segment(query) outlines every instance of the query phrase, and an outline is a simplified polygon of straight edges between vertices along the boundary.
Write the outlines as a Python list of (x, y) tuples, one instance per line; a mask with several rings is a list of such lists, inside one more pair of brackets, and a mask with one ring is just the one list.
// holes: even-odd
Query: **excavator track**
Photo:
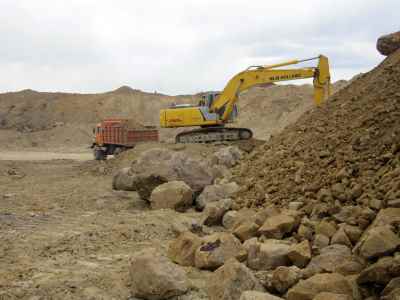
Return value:
[(251, 130), (246, 128), (217, 127), (208, 127), (185, 132), (179, 133), (176, 137), (176, 143), (202, 143), (222, 141), (227, 141), (246, 140), (252, 138), (253, 134)]

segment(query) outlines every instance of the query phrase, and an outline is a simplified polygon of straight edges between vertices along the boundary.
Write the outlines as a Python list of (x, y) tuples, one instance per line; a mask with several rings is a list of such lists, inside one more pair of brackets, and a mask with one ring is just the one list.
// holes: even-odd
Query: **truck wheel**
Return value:
[(120, 153), (124, 151), (125, 150), (121, 147), (116, 147), (114, 151), (114, 156), (116, 156), (120, 154)]
[(97, 149), (96, 150), (95, 148), (94, 153), (95, 160), (105, 160), (106, 158), (106, 156), (103, 150)]

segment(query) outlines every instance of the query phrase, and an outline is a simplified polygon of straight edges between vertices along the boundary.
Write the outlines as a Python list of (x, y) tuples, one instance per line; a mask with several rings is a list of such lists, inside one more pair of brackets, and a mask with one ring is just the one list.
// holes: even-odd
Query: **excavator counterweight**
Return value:
[[(250, 129), (243, 128), (225, 127), (226, 123), (232, 123), (237, 116), (237, 109), (236, 104), (239, 98), (240, 93), (254, 86), (269, 83), (302, 79), (313, 78), (314, 92), (314, 101), (316, 105), (320, 105), (322, 101), (330, 95), (331, 90), (329, 64), (327, 56), (320, 55), (320, 56), (308, 59), (300, 60), (293, 60), (271, 65), (251, 66), (245, 70), (235, 75), (227, 84), (221, 93), (213, 93), (205, 95), (198, 105), (179, 105), (170, 107), (160, 111), (160, 126), (169, 128), (190, 127), (198, 126), (202, 128), (177, 134), (176, 142), (181, 143), (193, 143), (232, 140), (250, 139), (253, 135)], [(309, 60), (318, 60), (318, 67), (310, 67), (287, 69), (279, 69), (282, 67), (298, 64)]]

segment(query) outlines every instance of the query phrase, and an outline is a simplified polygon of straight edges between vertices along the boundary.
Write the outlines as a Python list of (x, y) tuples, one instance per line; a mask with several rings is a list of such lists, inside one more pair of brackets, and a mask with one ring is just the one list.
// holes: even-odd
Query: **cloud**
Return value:
[(375, 49), (375, 41), (379, 35), (398, 30), (398, 13), (400, 5), (396, 0), (378, 1), (373, 0), (287, 1), (272, 2), (266, 1), (254, 1), (247, 3), (235, 0), (203, 1), (198, 0), (174, 1), (149, 0), (145, 1), (65, 0), (53, 1), (1, 0), (0, 8), (0, 91), (30, 88), (49, 91), (100, 92), (113, 89), (124, 84), (144, 90), (175, 94), (195, 93), (202, 90), (221, 89), (230, 77), (252, 64), (266, 64), (294, 58), (305, 58), (323, 53), (330, 58), (334, 80), (351, 77), (357, 73), (369, 70), (382, 59)]

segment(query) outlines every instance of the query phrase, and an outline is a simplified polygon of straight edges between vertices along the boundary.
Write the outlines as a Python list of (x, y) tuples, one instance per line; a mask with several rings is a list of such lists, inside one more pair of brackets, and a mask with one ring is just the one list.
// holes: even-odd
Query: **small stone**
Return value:
[(253, 237), (257, 236), (258, 231), (259, 227), (256, 223), (252, 222), (248, 222), (244, 223), (235, 228), (235, 229), (233, 232), (233, 234), (237, 237), (243, 242)]
[(240, 299), (241, 300), (283, 300), (283, 298), (278, 297), (268, 293), (266, 293), (255, 291), (244, 291), (241, 296)]
[(223, 226), (227, 229), (231, 229), (237, 220), (238, 216), (238, 211), (231, 210), (233, 211), (229, 211), (224, 214), (222, 221)]
[(364, 264), (356, 257), (352, 255), (351, 250), (347, 246), (335, 244), (326, 247), (320, 250), (322, 252), (318, 255), (313, 257), (307, 267), (307, 273), (313, 274), (326, 272), (339, 273), (343, 275), (348, 275), (357, 274), (364, 268)]
[(234, 182), (229, 183), (209, 185), (205, 187), (201, 194), (197, 197), (196, 202), (196, 208), (199, 210), (203, 210), (205, 207), (207, 203), (214, 202), (222, 199), (226, 199), (231, 197), (239, 190), (239, 186)]
[(373, 221), (375, 219), (376, 215), (376, 213), (371, 209), (367, 207), (366, 207), (362, 209), (361, 213), (361, 217), (369, 221)]
[(261, 235), (263, 235), (268, 238), (282, 239), (284, 235), (290, 233), (294, 228), (295, 223), (295, 219), (291, 216), (289, 216), (285, 214), (281, 214), (279, 215), (273, 216), (267, 219), (258, 231)]
[(393, 253), (397, 249), (400, 244), (400, 238), (391, 230), (389, 226), (381, 226), (375, 227), (367, 231), (360, 241), (356, 246), (354, 251), (358, 252), (362, 257), (370, 259), (379, 257)]
[(353, 201), (354, 200), (358, 198), (362, 195), (363, 191), (363, 189), (361, 185), (359, 184), (355, 184), (351, 189), (350, 193), (350, 197)]
[(321, 249), (328, 246), (330, 241), (330, 240), (327, 236), (320, 234), (316, 234), (314, 237), (313, 246), (317, 247), (317, 248)]
[(334, 273), (325, 273), (323, 274), (317, 274), (306, 280), (301, 281), (288, 291), (287, 300), (311, 300), (320, 293), (325, 292), (336, 293), (348, 295), (352, 297), (353, 293), (352, 286), (351, 288), (350, 284), (343, 275), (338, 274)]
[(325, 158), (330, 156), (330, 154), (329, 150), (321, 150), (319, 153), (319, 157), (321, 158)]
[(327, 292), (324, 292), (320, 293), (312, 299), (315, 300), (353, 300), (353, 296), (352, 298), (350, 295), (331, 293)]
[(333, 197), (342, 201), (344, 201), (348, 198), (347, 197), (345, 193), (345, 189), (342, 183), (337, 183), (333, 185), (332, 184), (331, 190)]
[(311, 248), (308, 240), (305, 240), (301, 242), (301, 243), (293, 245), (290, 247), (288, 255), (289, 258), (294, 265), (300, 268), (304, 268), (307, 265), (311, 258)]
[(376, 210), (380, 210), (382, 208), (383, 204), (381, 200), (375, 199), (370, 199), (368, 204), (370, 208)]
[(288, 207), (289, 207), (290, 210), (294, 210), (296, 211), (300, 209), (304, 204), (303, 202), (297, 201), (292, 201), (294, 202), (290, 202)]
[(348, 171), (347, 173), (346, 167), (344, 167), (338, 171), (335, 176), (338, 181), (340, 181), (345, 178), (348, 178), (349, 176)]
[(389, 200), (387, 204), (388, 207), (393, 207), (400, 208), (400, 199), (395, 199), (393, 200)]
[(311, 240), (313, 235), (313, 229), (308, 226), (301, 224), (298, 229), (298, 231), (297, 233), (300, 239), (305, 240)]
[(178, 238), (170, 243), (168, 251), (168, 257), (173, 261), (183, 266), (195, 266), (195, 253), (198, 248), (202, 243), (202, 239), (196, 235), (190, 232), (183, 232)]
[(333, 236), (331, 240), (331, 244), (340, 244), (345, 245), (349, 247), (352, 247), (352, 244), (350, 240), (346, 234), (343, 228), (340, 228)]
[(294, 266), (288, 267), (284, 266), (280, 266), (273, 271), (272, 280), (272, 286), (273, 286), (275, 290), (282, 294), (286, 292), (289, 288), (296, 284), (301, 278), (301, 271), (298, 267)]
[(249, 247), (247, 260), (247, 264), (251, 269), (258, 270), (270, 270), (275, 268), (279, 266), (284, 266), (289, 265), (290, 261), (288, 257), (290, 246), (285, 242), (278, 240), (267, 240), (263, 243), (252, 243)]
[(332, 194), (330, 190), (325, 188), (321, 188), (318, 193), (317, 198), (320, 202), (330, 202), (334, 199), (333, 198)]
[(331, 238), (336, 232), (336, 227), (333, 223), (326, 221), (322, 221), (316, 226), (315, 231), (315, 233), (318, 234), (322, 234), (329, 238)]
[(357, 279), (357, 283), (360, 285), (365, 284), (370, 284), (387, 285), (393, 277), (400, 277), (400, 260), (392, 257), (383, 257), (373, 264), (366, 268), (362, 271)]
[(399, 289), (400, 289), (400, 277), (395, 277), (397, 278), (393, 278), (386, 286), (382, 292), (381, 295), (384, 296), (390, 295), (394, 290)]
[(362, 234), (362, 230), (357, 226), (354, 226), (346, 224), (343, 227), (344, 230), (346, 234), (350, 240), (353, 244), (356, 244), (360, 238)]
[(261, 226), (262, 225), (264, 224), (267, 219), (280, 214), (280, 210), (274, 206), (269, 206), (260, 211), (256, 213), (255, 218), (255, 223)]
[(223, 217), (225, 213), (229, 210), (232, 205), (232, 200), (230, 199), (223, 199), (221, 200), (208, 203), (207, 203), (203, 212), (203, 224), (207, 226), (217, 225), (221, 225)]
[(228, 259), (232, 258), (241, 259), (245, 254), (244, 248), (239, 240), (231, 234), (227, 233), (216, 233), (208, 236), (203, 237), (203, 244), (196, 250), (195, 255), (195, 267), (202, 269), (208, 269), (212, 270), (217, 268), (223, 265)]

